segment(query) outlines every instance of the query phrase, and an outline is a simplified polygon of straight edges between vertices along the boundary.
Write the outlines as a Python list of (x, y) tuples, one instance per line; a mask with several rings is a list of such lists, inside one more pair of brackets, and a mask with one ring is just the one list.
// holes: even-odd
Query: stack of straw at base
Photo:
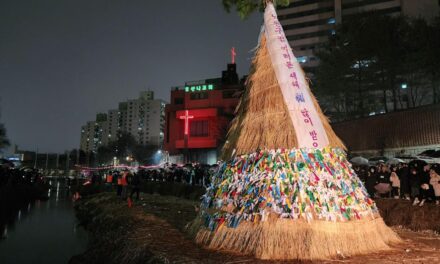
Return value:
[(191, 229), (194, 234), (196, 242), (212, 249), (230, 251), (243, 254), (249, 254), (262, 259), (287, 259), (318, 260), (333, 258), (341, 254), (346, 256), (371, 253), (390, 249), (390, 245), (400, 242), (400, 238), (389, 228), (385, 225), (374, 202), (369, 197), (362, 183), (356, 175), (346, 157), (343, 144), (335, 134), (312, 94), (312, 100), (328, 139), (330, 145), (322, 148), (311, 148), (299, 147), (298, 139), (273, 68), (264, 34), (262, 34), (259, 47), (253, 62), (253, 70), (248, 80), (246, 90), (237, 108), (237, 114), (231, 125), (223, 152), (223, 158), (227, 160), (233, 154), (238, 154), (222, 165), (204, 196), (199, 216), (193, 223)]

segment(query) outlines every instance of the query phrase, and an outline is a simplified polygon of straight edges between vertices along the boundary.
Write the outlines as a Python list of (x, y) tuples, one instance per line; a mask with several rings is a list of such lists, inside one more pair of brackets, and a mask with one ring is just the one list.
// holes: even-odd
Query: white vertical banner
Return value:
[(285, 102), (296, 133), (298, 145), (299, 148), (323, 148), (329, 144), (327, 135), (317, 111), (314, 106), (306, 79), (296, 58), (294, 55), (286, 38), (282, 27), (279, 21), (274, 7), (272, 3), (268, 3), (264, 15), (264, 20), (266, 39), (266, 43), (273, 67)]

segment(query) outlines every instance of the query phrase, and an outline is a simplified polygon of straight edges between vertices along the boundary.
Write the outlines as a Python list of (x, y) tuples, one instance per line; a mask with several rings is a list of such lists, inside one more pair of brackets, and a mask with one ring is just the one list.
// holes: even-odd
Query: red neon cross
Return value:
[(187, 135), (188, 135), (189, 125), (189, 119), (195, 118), (193, 117), (195, 116), (190, 116), (188, 110), (185, 110), (185, 115), (183, 116), (179, 116), (180, 119), (185, 119), (184, 134)]
[(235, 60), (236, 54), (235, 47), (232, 47), (231, 52), (232, 65), (233, 64), (235, 64)]

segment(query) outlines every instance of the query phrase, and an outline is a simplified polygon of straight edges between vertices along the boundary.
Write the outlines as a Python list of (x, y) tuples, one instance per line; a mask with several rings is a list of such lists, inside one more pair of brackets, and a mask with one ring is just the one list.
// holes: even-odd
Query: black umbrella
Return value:
[(428, 164), (426, 161), (418, 159), (417, 159), (410, 161), (408, 164), (409, 167), (411, 168), (415, 168), (419, 170), (423, 169), (424, 166)]

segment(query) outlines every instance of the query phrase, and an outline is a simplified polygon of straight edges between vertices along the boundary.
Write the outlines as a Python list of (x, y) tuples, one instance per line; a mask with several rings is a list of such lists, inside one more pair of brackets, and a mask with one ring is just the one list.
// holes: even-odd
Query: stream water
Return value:
[(86, 231), (79, 227), (74, 212), (73, 203), (70, 198), (69, 190), (62, 181), (51, 181), (52, 188), (49, 192), (49, 199), (46, 201), (36, 201), (8, 211), (0, 216), (0, 263), (5, 264), (46, 263), (67, 263), (72, 256), (85, 251), (88, 239)]

